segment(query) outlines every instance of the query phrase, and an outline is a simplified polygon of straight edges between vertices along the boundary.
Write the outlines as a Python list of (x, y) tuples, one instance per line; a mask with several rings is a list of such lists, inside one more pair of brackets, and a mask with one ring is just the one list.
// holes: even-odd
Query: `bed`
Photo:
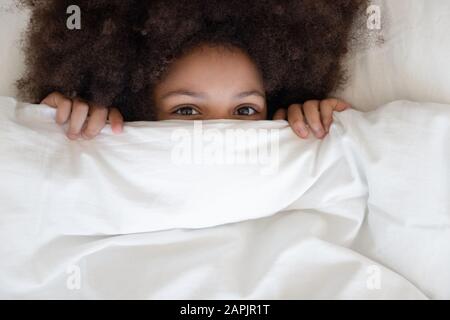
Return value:
[[(55, 109), (16, 100), (13, 82), (20, 73), (21, 58), (17, 40), (26, 20), (26, 13), (18, 13), (8, 1), (1, 5), (0, 34), (2, 38), (0, 57), (5, 70), (0, 78), (0, 286), (0, 298), (7, 299), (450, 299), (450, 91), (449, 28), (450, 3), (446, 1), (402, 1), (373, 1), (381, 9), (382, 28), (369, 31), (368, 42), (359, 45), (346, 61), (350, 77), (348, 85), (335, 94), (350, 101), (356, 108), (336, 115), (329, 136), (324, 140), (298, 140), (285, 121), (238, 122), (234, 121), (128, 123), (123, 135), (114, 137), (108, 125), (94, 141), (67, 141), (63, 128), (54, 123)], [(180, 148), (180, 141), (194, 141), (195, 134), (207, 139), (198, 159), (193, 150)], [(243, 143), (226, 143), (228, 134), (246, 135)], [(16, 33), (7, 32), (4, 23), (17, 29)]]

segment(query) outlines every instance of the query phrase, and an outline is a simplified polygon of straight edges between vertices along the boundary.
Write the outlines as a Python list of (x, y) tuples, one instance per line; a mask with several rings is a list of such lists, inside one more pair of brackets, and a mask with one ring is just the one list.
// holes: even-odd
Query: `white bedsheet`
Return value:
[[(114, 136), (108, 125), (94, 141), (69, 141), (64, 134), (64, 129), (54, 123), (55, 110), (44, 106), (27, 105), (3, 96), (0, 103), (0, 298), (77, 299), (115, 298), (162, 299), (307, 299), (314, 298), (337, 299), (450, 299), (450, 105), (397, 101), (366, 114), (352, 110), (336, 115), (330, 134), (325, 140), (301, 140), (293, 134), (285, 121), (268, 122), (210, 121), (194, 125), (212, 140), (203, 142), (191, 162), (177, 156), (182, 134), (195, 134), (193, 122), (128, 123), (124, 135)], [(260, 133), (260, 138), (245, 147), (235, 143), (223, 148), (220, 139), (239, 129)], [(243, 156), (244, 164), (205, 163), (206, 155), (215, 150), (217, 158)], [(259, 156), (255, 165), (244, 153), (250, 149), (260, 151), (267, 147), (267, 157)]]

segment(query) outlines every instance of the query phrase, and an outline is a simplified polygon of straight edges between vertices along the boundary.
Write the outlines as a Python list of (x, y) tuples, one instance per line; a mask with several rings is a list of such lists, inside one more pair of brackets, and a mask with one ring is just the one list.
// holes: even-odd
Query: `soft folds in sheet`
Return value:
[[(0, 296), (12, 298), (286, 298), (450, 298), (450, 172), (450, 106), (397, 101), (368, 114), (351, 110), (337, 115), (329, 136), (324, 140), (302, 140), (294, 135), (286, 122), (243, 122), (237, 121), (128, 123), (124, 135), (114, 136), (108, 126), (94, 141), (68, 141), (63, 129), (54, 123), (55, 110), (44, 106), (26, 105), (9, 98), (0, 98), (0, 256), (5, 257), (0, 263)], [(79, 270), (82, 286), (73, 290), (69, 284), (73, 270)]]
[[(2, 126), (1, 153), (3, 183), (1, 187), (4, 209), (10, 215), (27, 215), (34, 220), (35, 232), (41, 232), (43, 222), (47, 231), (51, 229), (58, 233), (81, 235), (113, 235), (183, 228), (200, 228), (272, 215), (284, 209), (300, 198), (313, 199), (314, 208), (326, 207), (331, 203), (344, 203), (347, 197), (353, 205), (356, 197), (365, 197), (365, 190), (357, 172), (352, 172), (351, 164), (346, 159), (337, 135), (323, 141), (314, 140), (302, 141), (295, 136), (285, 122), (247, 122), (235, 121), (200, 123), (189, 122), (129, 123), (121, 136), (112, 135), (108, 126), (96, 140), (71, 142), (64, 136), (64, 129), (54, 123), (55, 110), (44, 106), (19, 105), (16, 109), (12, 106), (4, 109)], [(357, 201), (357, 212), (361, 211), (365, 201)]]

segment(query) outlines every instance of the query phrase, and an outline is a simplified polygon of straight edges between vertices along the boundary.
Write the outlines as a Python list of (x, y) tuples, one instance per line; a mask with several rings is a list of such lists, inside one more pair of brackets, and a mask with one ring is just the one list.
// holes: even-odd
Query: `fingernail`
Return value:
[(74, 140), (78, 139), (79, 138), (79, 134), (72, 133), (68, 133), (67, 135), (69, 139)]
[(296, 124), (296, 128), (297, 132), (301, 135), (300, 136), (305, 138), (308, 137), (309, 133), (309, 132), (306, 127), (302, 124), (298, 124), (297, 126)]
[(324, 128), (319, 127), (315, 127), (314, 129), (313, 127), (314, 132), (319, 135), (321, 136), (325, 133), (323, 129)]
[(123, 130), (122, 129), (121, 127), (117, 126), (118, 127), (113, 127), (112, 130), (114, 134), (121, 134)]

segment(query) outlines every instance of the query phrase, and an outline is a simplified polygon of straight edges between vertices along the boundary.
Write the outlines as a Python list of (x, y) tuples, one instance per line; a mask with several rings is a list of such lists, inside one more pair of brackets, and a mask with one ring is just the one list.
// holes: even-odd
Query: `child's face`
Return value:
[(195, 49), (172, 64), (164, 78), (154, 89), (154, 99), (157, 111), (157, 120), (179, 119), (184, 120), (238, 119), (245, 120), (265, 120), (267, 116), (267, 107), (262, 76), (257, 67), (247, 55), (238, 49), (232, 51), (221, 47), (212, 47), (204, 45)]

